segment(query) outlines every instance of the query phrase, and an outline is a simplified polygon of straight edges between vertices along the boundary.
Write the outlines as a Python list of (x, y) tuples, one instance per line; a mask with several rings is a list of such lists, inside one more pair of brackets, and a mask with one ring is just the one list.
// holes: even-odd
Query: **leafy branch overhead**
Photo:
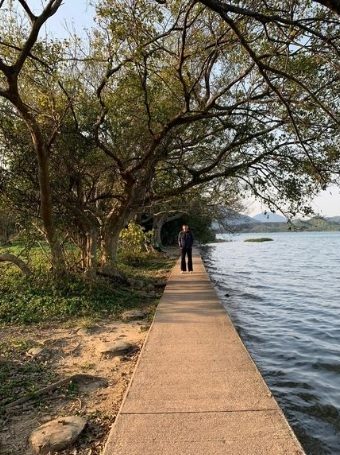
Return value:
[[(205, 197), (224, 192), (233, 195), (249, 191), (276, 206), (287, 204), (292, 213), (300, 210), (306, 198), (339, 177), (338, 61), (339, 53), (339, 20), (335, 13), (316, 2), (265, 2), (177, 1), (157, 2), (153, 0), (133, 1), (103, 0), (98, 2), (96, 24), (88, 42), (75, 37), (62, 41), (39, 40), (38, 33), (44, 23), (62, 7), (61, 2), (46, 2), (39, 16), (34, 15), (25, 1), (19, 2), (27, 20), (26, 28), (7, 26), (0, 41), (2, 97), (1, 108), (6, 114), (0, 122), (2, 142), (7, 145), (3, 153), (8, 163), (2, 184), (6, 198), (44, 232), (54, 252), (54, 262), (62, 262), (62, 246), (58, 239), (72, 239), (82, 251), (84, 269), (96, 269), (100, 249), (100, 265), (114, 264), (120, 232), (136, 214), (169, 204), (196, 189)], [(19, 173), (25, 192), (17, 186)], [(33, 160), (28, 150), (36, 151)]]

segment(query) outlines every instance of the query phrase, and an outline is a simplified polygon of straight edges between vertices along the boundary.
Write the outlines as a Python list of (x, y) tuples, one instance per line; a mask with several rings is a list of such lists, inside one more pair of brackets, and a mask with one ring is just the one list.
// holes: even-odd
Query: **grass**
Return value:
[[(60, 282), (55, 282), (48, 271), (45, 254), (42, 248), (37, 247), (22, 255), (23, 248), (20, 243), (5, 249), (12, 253), (21, 255), (24, 259), (28, 260), (34, 272), (30, 277), (24, 276), (18, 268), (8, 264), (0, 264), (0, 323), (11, 324), (25, 324), (51, 322), (55, 321), (68, 322), (73, 319), (94, 320), (98, 318), (117, 317), (126, 309), (137, 308), (144, 304), (146, 298), (150, 304), (150, 299), (140, 291), (127, 286), (122, 286), (107, 278), (99, 277), (94, 280), (87, 279), (80, 274), (71, 273)], [(143, 255), (138, 258), (125, 260), (123, 256), (119, 256), (118, 269), (124, 276), (142, 281), (146, 285), (153, 284), (170, 269), (174, 261), (161, 255), (147, 256)]]

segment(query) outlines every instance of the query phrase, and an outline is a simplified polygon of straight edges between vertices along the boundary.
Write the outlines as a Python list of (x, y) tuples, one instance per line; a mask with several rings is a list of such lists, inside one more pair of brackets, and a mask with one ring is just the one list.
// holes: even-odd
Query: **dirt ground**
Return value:
[[(60, 326), (34, 328), (28, 327), (17, 329), (13, 327), (0, 329), (0, 363), (2, 374), (0, 378), (0, 405), (2, 410), (0, 414), (0, 455), (32, 455), (28, 440), (32, 431), (44, 423), (59, 416), (78, 415), (87, 419), (88, 424), (76, 444), (71, 448), (59, 453), (66, 455), (95, 455), (101, 453), (111, 426), (114, 421), (131, 376), (150, 323), (150, 315), (143, 319), (130, 322), (112, 321), (102, 321), (94, 323), (84, 322), (78, 326), (69, 328)], [(134, 352), (119, 357), (100, 353), (100, 345), (119, 340), (136, 344)], [(27, 391), (35, 391), (34, 397), (15, 405), (14, 400), (27, 394)], [(44, 387), (73, 376), (73, 380), (64, 383), (48, 391), (44, 391)]]

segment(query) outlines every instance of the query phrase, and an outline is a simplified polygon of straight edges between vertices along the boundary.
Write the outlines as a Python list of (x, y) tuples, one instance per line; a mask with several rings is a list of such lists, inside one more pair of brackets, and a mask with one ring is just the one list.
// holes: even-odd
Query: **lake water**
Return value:
[[(288, 419), (308, 455), (340, 454), (340, 232), (310, 233), (290, 233), (224, 235), (230, 242), (210, 245), (202, 248), (207, 269), (217, 289), (218, 294), (244, 342)], [(270, 237), (275, 241), (260, 243), (244, 242), (245, 238)]]

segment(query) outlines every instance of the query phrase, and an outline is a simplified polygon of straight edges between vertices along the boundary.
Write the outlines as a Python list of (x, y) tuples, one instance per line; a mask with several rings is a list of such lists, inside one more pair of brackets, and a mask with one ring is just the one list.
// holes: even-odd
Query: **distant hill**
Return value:
[(232, 228), (241, 225), (256, 224), (256, 220), (249, 216), (245, 215), (239, 213), (234, 210), (226, 208), (222, 208), (221, 211), (222, 216), (220, 217), (219, 221), (214, 221), (212, 224), (212, 228), (215, 230), (228, 230), (228, 228)]
[(272, 212), (264, 212), (254, 216), (253, 218), (256, 222), (269, 223), (286, 223), (287, 221), (287, 219), (285, 217)]
[(223, 209), (223, 216), (219, 221), (212, 224), (212, 229), (217, 232), (221, 233), (226, 232), (231, 232), (238, 233), (243, 232), (256, 233), (298, 231), (340, 231), (340, 216), (336, 217), (331, 217), (325, 218), (317, 216), (307, 220), (295, 220), (289, 224), (283, 216), (282, 216), (271, 213), (269, 216), (262, 214), (257, 215), (254, 217), (250, 217), (227, 209)]
[(327, 221), (332, 223), (336, 223), (340, 224), (340, 216), (334, 216), (332, 217), (326, 217), (325, 220), (327, 220)]

